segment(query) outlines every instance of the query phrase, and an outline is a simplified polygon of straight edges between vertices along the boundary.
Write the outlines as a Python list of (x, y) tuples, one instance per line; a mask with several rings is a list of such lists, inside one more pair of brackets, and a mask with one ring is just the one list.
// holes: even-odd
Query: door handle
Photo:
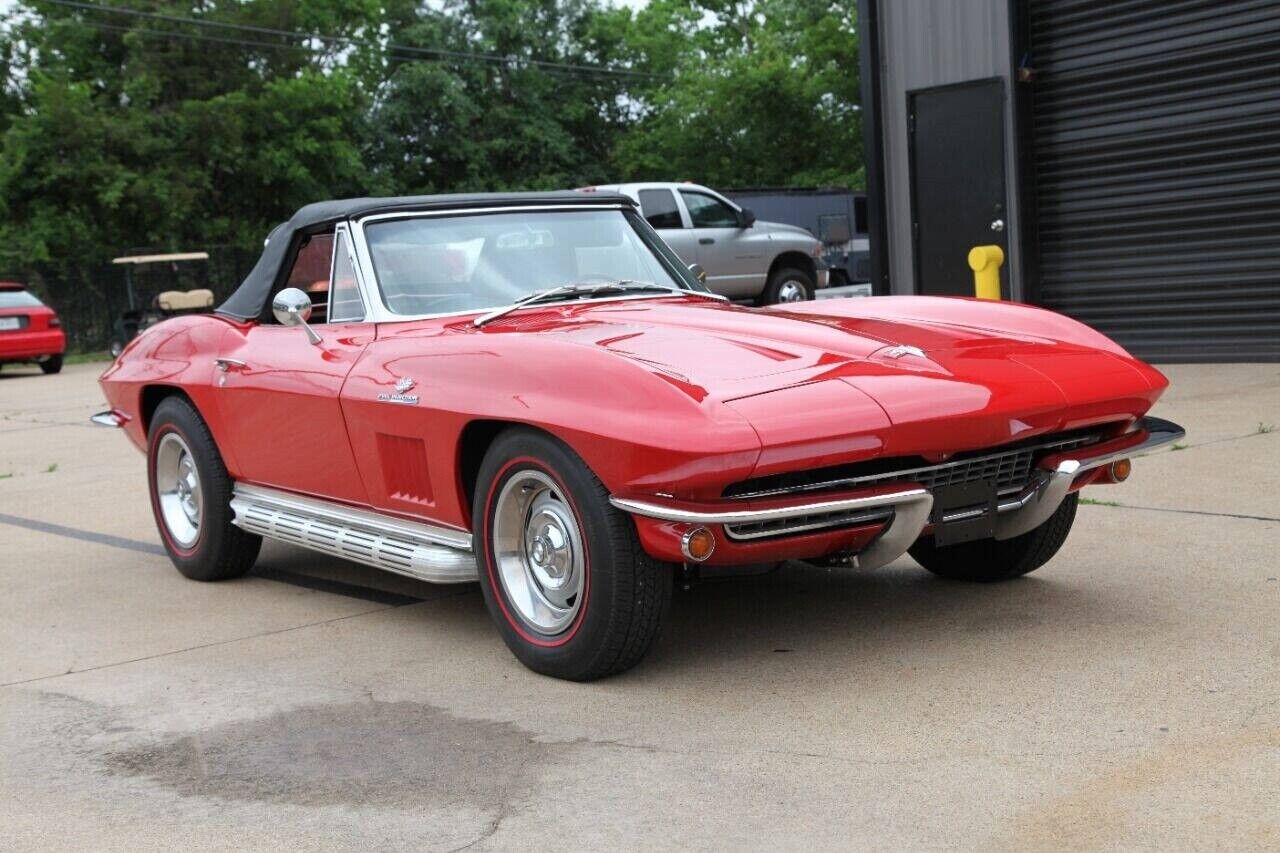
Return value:
[(994, 232), (1003, 232), (1005, 228), (1005, 223), (1003, 219), (996, 219), (990, 223), (990, 229)]
[(714, 238), (704, 237), (698, 240), (699, 244), (705, 245), (709, 245), (715, 242)]
[(214, 360), (215, 365), (220, 372), (224, 374), (233, 369), (243, 369), (248, 367), (247, 363), (241, 360), (233, 358), (219, 357)]

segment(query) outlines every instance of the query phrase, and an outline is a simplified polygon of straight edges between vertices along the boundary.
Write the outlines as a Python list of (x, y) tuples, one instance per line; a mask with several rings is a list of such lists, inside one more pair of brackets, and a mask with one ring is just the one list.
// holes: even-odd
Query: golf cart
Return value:
[(127, 307), (114, 323), (110, 344), (111, 356), (118, 357), (126, 345), (143, 330), (165, 319), (186, 314), (210, 312), (214, 303), (214, 294), (210, 289), (200, 288), (187, 290), (173, 289), (163, 290), (144, 302), (137, 296), (138, 284), (135, 280), (135, 271), (140, 265), (169, 264), (172, 277), (177, 278), (179, 262), (208, 261), (208, 252), (189, 252), (166, 254), (127, 256), (114, 258), (112, 264), (125, 265), (125, 278), (127, 294)]

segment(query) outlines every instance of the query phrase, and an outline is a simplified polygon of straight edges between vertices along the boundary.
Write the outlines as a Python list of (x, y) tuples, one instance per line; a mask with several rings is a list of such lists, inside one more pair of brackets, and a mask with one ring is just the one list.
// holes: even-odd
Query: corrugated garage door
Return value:
[(1267, 0), (1034, 0), (1028, 6), (1031, 61), (1036, 70), (1031, 110), (1036, 204), (1040, 237), (1038, 302), (1076, 317), (1112, 336), (1136, 354), (1156, 361), (1231, 360), (1280, 360), (1280, 1)]

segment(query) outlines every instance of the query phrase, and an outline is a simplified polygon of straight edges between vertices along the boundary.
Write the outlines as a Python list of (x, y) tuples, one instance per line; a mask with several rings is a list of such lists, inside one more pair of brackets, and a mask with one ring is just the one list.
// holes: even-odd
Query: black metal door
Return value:
[[(924, 294), (975, 295), (967, 258), (973, 246), (995, 244), (1007, 250), (1004, 121), (1004, 88), (1001, 80), (985, 80), (912, 92), (908, 94), (913, 238), (917, 290)], [(1002, 288), (1007, 295), (1007, 279), (1002, 268)]]

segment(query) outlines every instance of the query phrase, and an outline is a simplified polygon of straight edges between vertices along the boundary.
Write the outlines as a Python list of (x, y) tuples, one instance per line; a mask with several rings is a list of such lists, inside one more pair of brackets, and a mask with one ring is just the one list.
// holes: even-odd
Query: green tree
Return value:
[(640, 117), (625, 133), (614, 153), (615, 170), (631, 179), (681, 178), (720, 186), (824, 184), (861, 187), (863, 182), (857, 30), (851, 3), (822, 0), (761, 0), (755, 3), (707, 0), (695, 4), (657, 0), (635, 15), (630, 45), (659, 61), (675, 63), (671, 80), (638, 90)]

